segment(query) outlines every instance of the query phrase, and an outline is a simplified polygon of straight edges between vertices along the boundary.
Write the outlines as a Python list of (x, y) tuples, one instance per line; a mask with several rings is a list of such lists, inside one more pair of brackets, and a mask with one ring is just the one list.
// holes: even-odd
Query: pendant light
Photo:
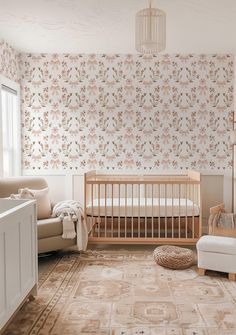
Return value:
[(150, 54), (157, 53), (164, 50), (166, 46), (166, 16), (165, 12), (161, 10), (156, 8), (152, 8), (152, 4), (150, 0), (149, 4), (149, 8), (143, 9), (139, 11), (136, 15), (135, 40), (136, 45), (135, 46), (137, 51), (141, 53), (145, 53)]

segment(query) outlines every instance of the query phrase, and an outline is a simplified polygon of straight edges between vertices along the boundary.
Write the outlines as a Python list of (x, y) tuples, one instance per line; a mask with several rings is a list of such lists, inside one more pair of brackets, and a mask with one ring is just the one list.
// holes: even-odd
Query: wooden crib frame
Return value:
[(130, 244), (163, 244), (188, 245), (195, 244), (201, 235), (202, 231), (201, 198), (201, 174), (195, 171), (188, 171), (188, 175), (141, 175), (107, 174), (94, 171), (85, 173), (84, 182), (85, 217), (92, 227), (89, 238), (89, 243)]

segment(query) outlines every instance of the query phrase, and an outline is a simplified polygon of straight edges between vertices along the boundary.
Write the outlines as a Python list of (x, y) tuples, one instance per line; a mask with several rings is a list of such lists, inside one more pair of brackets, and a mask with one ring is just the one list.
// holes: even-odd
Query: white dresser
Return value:
[(28, 201), (20, 200), (0, 199), (0, 334), (2, 329), (28, 296), (37, 294), (37, 275), (38, 271), (37, 260), (37, 243), (36, 208), (36, 202), (33, 200)]

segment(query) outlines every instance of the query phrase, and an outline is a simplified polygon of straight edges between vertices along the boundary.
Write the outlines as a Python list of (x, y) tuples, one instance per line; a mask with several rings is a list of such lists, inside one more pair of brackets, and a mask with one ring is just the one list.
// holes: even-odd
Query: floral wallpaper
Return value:
[(188, 168), (223, 172), (231, 168), (231, 153), (229, 143), (229, 131), (232, 127), (233, 101), (233, 55), (157, 55), (153, 56), (137, 55), (116, 55), (22, 54), (20, 62), (22, 97), (22, 114), (23, 168), (39, 170), (116, 169), (149, 170), (183, 170)]
[(18, 65), (19, 59), (19, 53), (7, 43), (3, 40), (0, 39), (0, 74), (1, 74), (11, 80), (17, 82), (19, 82), (19, 63)]

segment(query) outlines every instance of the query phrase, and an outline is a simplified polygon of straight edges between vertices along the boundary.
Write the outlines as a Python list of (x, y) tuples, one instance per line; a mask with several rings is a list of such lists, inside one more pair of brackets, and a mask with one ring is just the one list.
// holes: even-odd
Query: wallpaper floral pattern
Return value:
[(232, 126), (233, 98), (233, 55), (158, 55), (154, 56), (136, 55), (93, 55), (23, 54), (20, 61), (22, 96), (22, 114), (23, 168), (39, 170), (115, 169), (166, 170), (183, 170), (188, 168), (223, 172), (231, 168), (231, 153), (229, 143), (229, 131)]
[(20, 78), (19, 77), (19, 53), (5, 41), (0, 39), (0, 73), (9, 79), (16, 82), (19, 82)]

